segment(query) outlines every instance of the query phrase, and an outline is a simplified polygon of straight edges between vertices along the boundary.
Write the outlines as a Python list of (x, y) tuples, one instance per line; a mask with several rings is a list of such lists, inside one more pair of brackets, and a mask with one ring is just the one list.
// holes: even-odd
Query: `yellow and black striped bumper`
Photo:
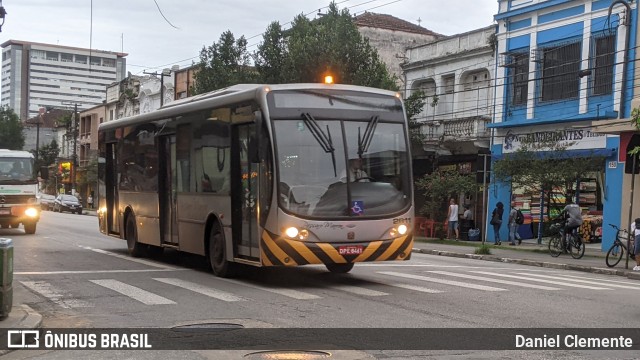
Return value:
[[(412, 234), (389, 240), (384, 240), (361, 243), (317, 243), (292, 240), (277, 236), (264, 230), (261, 239), (261, 261), (264, 266), (294, 266), (312, 264), (340, 264), (356, 262), (386, 261), (397, 260), (410, 260), (413, 243), (413, 238)], [(349, 255), (340, 255), (338, 246), (359, 246), (363, 246), (364, 250), (361, 254)]]

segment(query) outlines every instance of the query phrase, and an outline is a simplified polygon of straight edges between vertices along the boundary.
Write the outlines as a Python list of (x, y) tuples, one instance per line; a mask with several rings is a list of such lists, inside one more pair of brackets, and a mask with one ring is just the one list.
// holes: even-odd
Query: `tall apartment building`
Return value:
[(9, 40), (0, 45), (2, 49), (2, 63), (0, 104), (9, 106), (24, 121), (37, 115), (40, 107), (67, 107), (71, 104), (77, 104), (79, 109), (86, 109), (101, 104), (106, 97), (106, 86), (125, 77), (126, 73), (126, 54), (122, 53), (13, 40)]

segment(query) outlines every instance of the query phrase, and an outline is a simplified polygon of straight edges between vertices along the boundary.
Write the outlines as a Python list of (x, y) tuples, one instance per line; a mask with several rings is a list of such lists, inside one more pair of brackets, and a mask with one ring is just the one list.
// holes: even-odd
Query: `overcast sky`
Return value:
[[(0, 34), (0, 43), (11, 39), (128, 53), (127, 60), (127, 70), (134, 74), (139, 74), (146, 70), (150, 71), (177, 64), (184, 67), (197, 60), (200, 50), (218, 40), (222, 32), (229, 30), (237, 37), (244, 35), (248, 40), (249, 50), (253, 52), (262, 39), (260, 35), (273, 20), (284, 24), (289, 23), (296, 15), (312, 13), (307, 17), (313, 18), (320, 8), (323, 13), (330, 2), (325, 0), (154, 0), (93, 0), (93, 12), (90, 0), (0, 0), (7, 13), (5, 23)], [(491, 25), (498, 6), (497, 0), (335, 0), (340, 9), (347, 7), (352, 15), (367, 11), (391, 15), (416, 24), (421, 20), (420, 25), (441, 34), (452, 35)]]

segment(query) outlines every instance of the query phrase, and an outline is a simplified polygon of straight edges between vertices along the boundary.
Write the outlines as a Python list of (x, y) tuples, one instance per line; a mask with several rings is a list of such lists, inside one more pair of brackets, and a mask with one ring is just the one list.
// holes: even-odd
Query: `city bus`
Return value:
[[(244, 84), (175, 101), (155, 111), (102, 123), (99, 127), (99, 226), (102, 233), (126, 240), (130, 256), (156, 255), (166, 248), (205, 256), (215, 275), (225, 277), (235, 275), (239, 267), (247, 265), (260, 267), (320, 264), (335, 273), (348, 273), (356, 262), (409, 260), (412, 248), (414, 211), (408, 125), (400, 95), (386, 90), (346, 85), (308, 84), (250, 85)], [(355, 172), (349, 165), (360, 166)]]

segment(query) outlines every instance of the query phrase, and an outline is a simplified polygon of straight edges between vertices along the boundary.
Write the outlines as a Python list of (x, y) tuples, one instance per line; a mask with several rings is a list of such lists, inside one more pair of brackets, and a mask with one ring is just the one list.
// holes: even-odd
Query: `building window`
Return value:
[(524, 105), (527, 103), (528, 91), (529, 60), (529, 52), (524, 52), (522, 53), (518, 53), (512, 54), (509, 64), (511, 77), (511, 105)]
[(65, 53), (61, 53), (61, 61), (64, 62), (73, 62), (73, 54)]
[(57, 52), (46, 51), (46, 59), (50, 61), (58, 61), (59, 59), (59, 53)]
[(75, 55), (75, 62), (81, 64), (86, 64), (87, 62), (87, 56), (83, 55)]
[(581, 55), (581, 41), (568, 44), (541, 49), (542, 54), (542, 101), (553, 101), (574, 98), (578, 97), (579, 89), (579, 80), (578, 73), (580, 69)]
[(593, 89), (592, 94), (597, 95), (606, 95), (612, 93), (613, 83), (613, 67), (615, 60), (615, 35), (607, 35), (594, 38), (592, 44), (593, 61), (592, 65), (593, 69)]

